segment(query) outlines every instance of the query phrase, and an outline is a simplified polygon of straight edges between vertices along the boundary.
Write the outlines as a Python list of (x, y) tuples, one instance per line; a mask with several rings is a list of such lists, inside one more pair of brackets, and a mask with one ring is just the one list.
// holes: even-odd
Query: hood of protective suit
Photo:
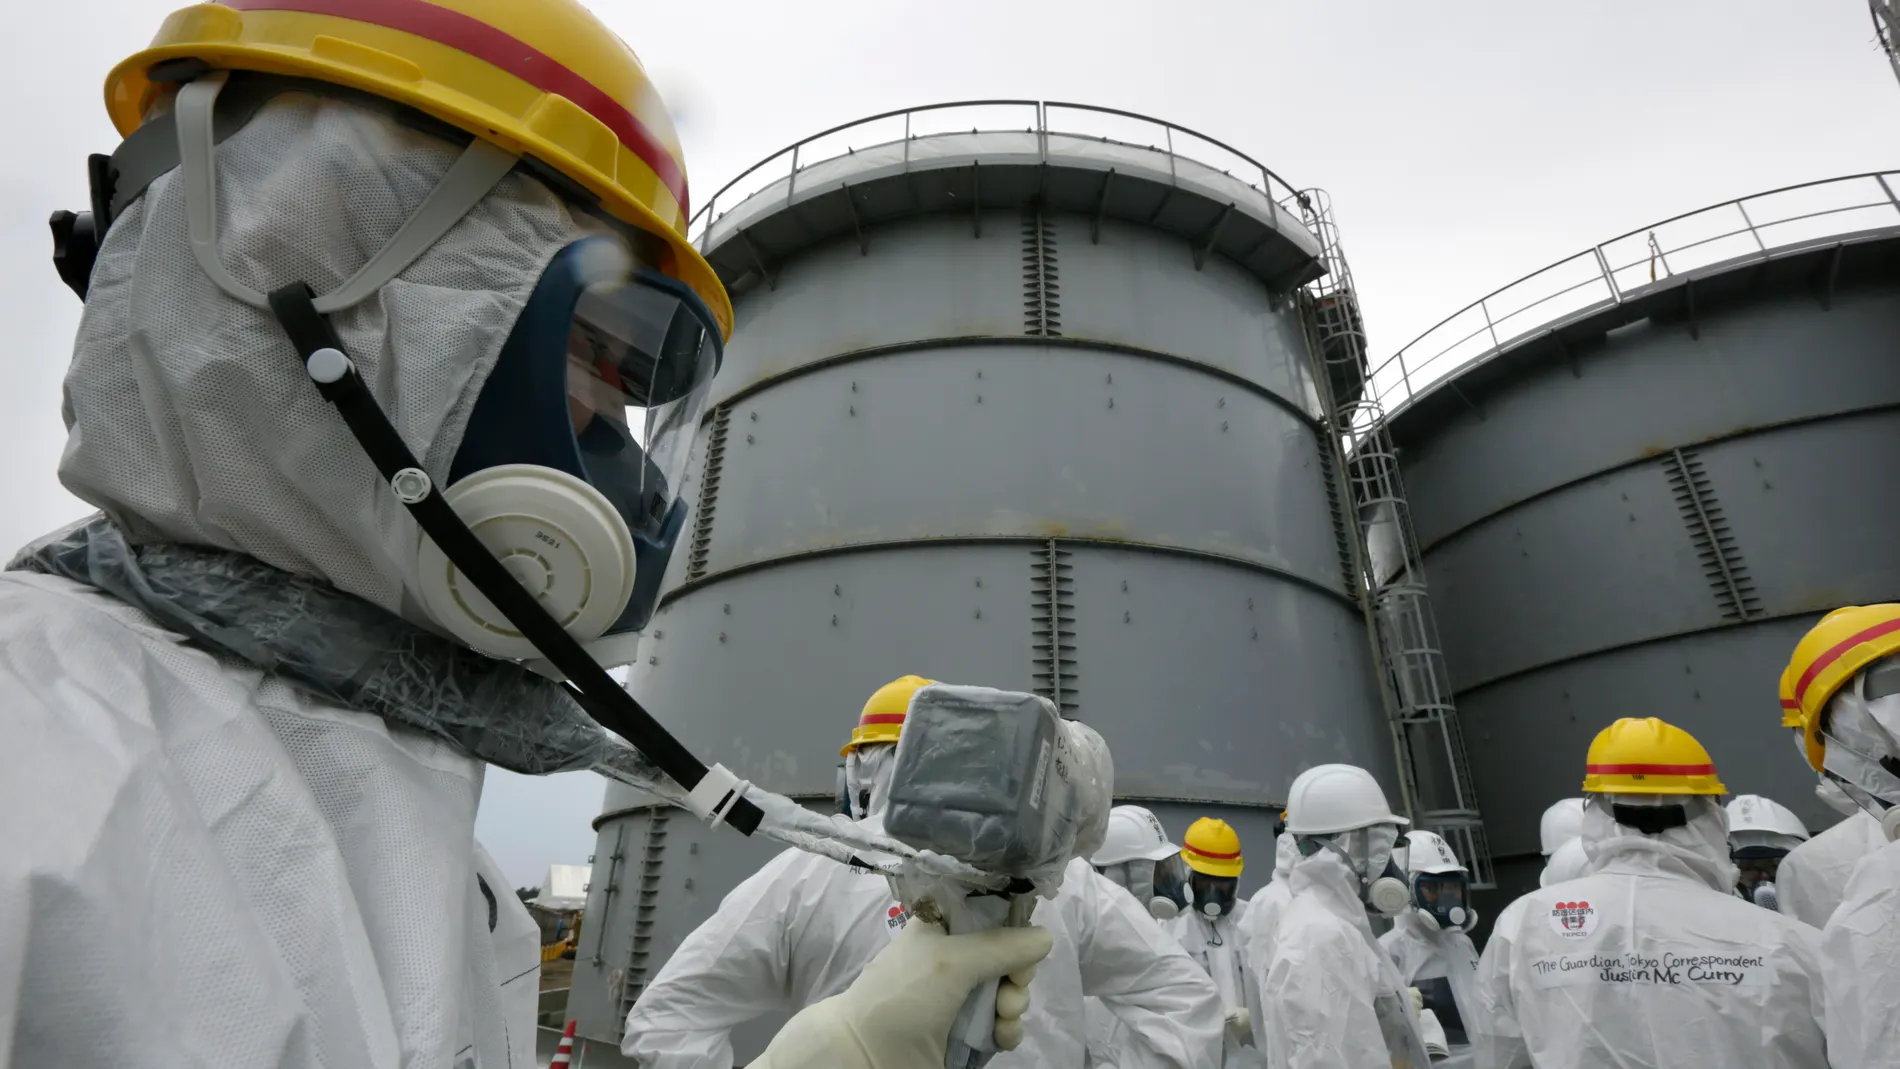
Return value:
[(1617, 870), (1661, 871), (1693, 879), (1726, 894), (1731, 892), (1739, 875), (1729, 857), (1727, 813), (1709, 797), (1689, 796), (1669, 800), (1688, 806), (1688, 824), (1651, 836), (1616, 822), (1605, 806), (1609, 795), (1586, 806), (1581, 840), (1592, 873)]
[(1552, 856), (1540, 874), (1540, 887), (1547, 887), (1588, 875), (1591, 870), (1591, 863), (1580, 836), (1564, 842)]
[(1270, 882), (1281, 882), (1288, 879), (1293, 868), (1300, 856), (1296, 837), (1290, 833), (1282, 832), (1275, 840), (1275, 860)]
[(1297, 857), (1288, 878), (1289, 888), (1294, 898), (1309, 894), (1330, 911), (1363, 931), (1368, 939), (1372, 938), (1370, 925), (1361, 895), (1361, 877), (1339, 855), (1329, 850), (1322, 850), (1310, 856)]
[(846, 760), (846, 784), (853, 817), (860, 820), (876, 818), (880, 827), (889, 799), (892, 773), (895, 767), (896, 744), (879, 744), (858, 747)]
[(1823, 775), (1815, 789), (1816, 796), (1827, 806), (1843, 816), (1850, 817), (1863, 812), (1857, 803), (1845, 793), (1839, 784)]
[[(333, 408), (321, 399), (272, 315), (224, 295), (201, 271), (189, 244), (183, 181), (177, 171), (157, 180), (110, 228), (95, 268), (64, 396), (69, 437), (59, 469), (65, 487), (105, 512), (135, 543), (178, 542), (234, 550), (299, 575), (317, 577), (423, 626), (435, 626), (407, 595), (417, 531)], [(373, 297), (330, 317), (369, 387), (433, 478), (445, 483), (472, 406), (533, 286), (556, 251), (599, 226), (577, 217), (543, 184), (517, 173), (507, 178), (428, 252)], [(218, 148), (219, 257), (236, 278), (262, 291), (303, 280), (323, 294), (351, 276), (413, 213), (458, 155), (459, 147), (344, 101), (291, 93), (275, 99)]]

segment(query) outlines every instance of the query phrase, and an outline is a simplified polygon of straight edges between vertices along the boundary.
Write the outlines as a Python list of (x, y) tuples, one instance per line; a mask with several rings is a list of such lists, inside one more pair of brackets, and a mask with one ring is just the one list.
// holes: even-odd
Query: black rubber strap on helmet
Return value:
[[(692, 791), (706, 774), (707, 767), (669, 733), (633, 696), (620, 686), (507, 570), (478, 539), (430, 480), (425, 495), (403, 504), (456, 568), (568, 679), (567, 689), (584, 711), (601, 726), (628, 741), (685, 790)], [(387, 483), (408, 470), (427, 475), (352, 365), (336, 382), (313, 380), (323, 397), (334, 406)], [(348, 356), (332, 325), (315, 307), (310, 287), (298, 282), (268, 294), (271, 309), (305, 363), (319, 350), (331, 349)], [(758, 827), (763, 812), (742, 796), (725, 811), (725, 821), (749, 836)]]

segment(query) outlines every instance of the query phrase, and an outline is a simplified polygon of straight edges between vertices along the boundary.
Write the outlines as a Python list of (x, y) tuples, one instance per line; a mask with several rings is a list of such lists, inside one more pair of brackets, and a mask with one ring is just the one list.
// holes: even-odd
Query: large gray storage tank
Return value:
[(1372, 376), (1388, 407), (1503, 891), (1531, 886), (1538, 868), (1538, 815), (1551, 800), (1578, 793), (1587, 745), (1613, 718), (1657, 716), (1690, 730), (1707, 746), (1731, 792), (1767, 794), (1818, 828), (1838, 818), (1812, 795), (1815, 780), (1778, 724), (1777, 679), (1797, 638), (1823, 613), (1844, 604), (1900, 600), (1900, 498), (1878, 472), (1900, 449), (1900, 216), (1893, 176), (1864, 175), (1754, 196), (1628, 234), (1519, 281), (1450, 318)]
[[(1322, 411), (1296, 289), (1319, 273), (1316, 241), (1282, 203), (1293, 191), (1253, 161), (1180, 128), (1121, 113), (1013, 101), (1014, 114), (977, 131), (933, 108), (881, 118), (903, 132), (854, 125), (775, 158), (743, 200), (720, 194), (701, 245), (733, 292), (738, 322), (697, 447), (690, 552), (679, 552), (630, 686), (697, 753), (816, 807), (832, 805), (840, 748), (872, 690), (902, 674), (1041, 692), (1102, 732), (1115, 751), (1118, 796), (1154, 807), (1177, 837), (1199, 815), (1234, 823), (1250, 858), (1242, 892), (1255, 890), (1271, 872), (1271, 827), (1296, 772), (1326, 760), (1361, 763), (1389, 781), (1394, 764), (1362, 612), (1348, 593), (1350, 556), (1319, 428)], [(570, 1008), (583, 1034), (611, 1040), (643, 983), (732, 886), (774, 852), (613, 787), (607, 799)], [(769, 1034), (770, 1025), (742, 1035), (742, 1049)]]

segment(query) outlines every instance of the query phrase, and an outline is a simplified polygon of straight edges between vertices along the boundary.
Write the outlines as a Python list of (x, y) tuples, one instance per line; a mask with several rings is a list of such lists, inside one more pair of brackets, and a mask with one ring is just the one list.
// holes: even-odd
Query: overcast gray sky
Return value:
[[(1596, 242), (1691, 209), (1772, 187), (1900, 165), (1900, 89), (1878, 49), (1863, 0), (1614, 0), (1600, 4), (1467, 0), (1428, 4), (1350, 0), (1249, 0), (1158, 5), (1146, 0), (980, 0), (928, 5), (890, 0), (660, 4), (599, 0), (592, 6), (640, 53), (678, 117), (698, 201), (743, 168), (807, 134), (870, 113), (943, 100), (994, 97), (1062, 99), (1143, 112), (1203, 131), (1249, 153), (1295, 184), (1331, 191), (1361, 296), (1376, 360), (1488, 290)], [(53, 208), (85, 206), (84, 156), (117, 144), (100, 99), (105, 70), (145, 43), (174, 3), (163, 0), (79, 0), (62, 8), (64, 33), (14, 54), (0, 73), (0, 99), (8, 100), (8, 166), (0, 170), (0, 304), (13, 373), (0, 398), (0, 428), (12, 460), (0, 475), (0, 543), (10, 548), (85, 511), (53, 474), (64, 437), (57, 408), (80, 306), (50, 269), (45, 218)], [(582, 862), (591, 851), (602, 782), (584, 773), (539, 781), (491, 771), (477, 831), (517, 883), (538, 883), (550, 862)]]

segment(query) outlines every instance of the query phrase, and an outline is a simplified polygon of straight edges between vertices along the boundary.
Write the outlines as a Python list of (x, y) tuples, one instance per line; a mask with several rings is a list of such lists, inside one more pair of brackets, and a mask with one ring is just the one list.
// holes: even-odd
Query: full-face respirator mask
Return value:
[(1888, 841), (1900, 838), (1900, 657), (1888, 657), (1869, 665), (1831, 697), (1821, 713), (1820, 732), (1825, 738), (1824, 775), (1864, 811), (1877, 818)]
[(1187, 867), (1177, 854), (1158, 861), (1152, 861), (1142, 858), (1095, 867), (1100, 874), (1128, 892), (1138, 902), (1143, 903), (1152, 917), (1159, 921), (1171, 920), (1189, 905), (1187, 881)]
[(1299, 848), (1303, 856), (1312, 856), (1322, 851), (1329, 851), (1339, 857), (1360, 880), (1362, 900), (1381, 915), (1391, 917), (1403, 912), (1411, 900), (1411, 893), (1403, 871), (1394, 860), (1394, 852), (1402, 838), (1397, 825), (1382, 824), (1328, 835), (1306, 836), (1299, 839)]

